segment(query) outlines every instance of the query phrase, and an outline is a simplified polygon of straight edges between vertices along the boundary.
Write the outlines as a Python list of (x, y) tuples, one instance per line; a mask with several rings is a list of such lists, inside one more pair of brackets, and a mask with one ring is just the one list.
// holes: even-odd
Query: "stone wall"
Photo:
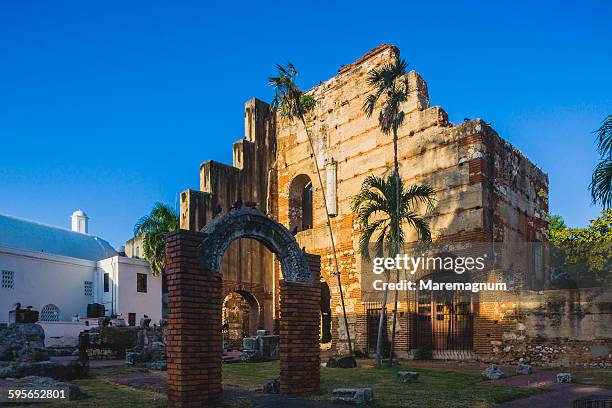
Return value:
[(612, 290), (608, 288), (532, 291), (522, 291), (506, 303), (503, 298), (496, 302), (488, 302), (490, 318), (496, 316), (497, 323), (491, 324), (477, 342), (479, 355), (488, 361), (511, 363), (526, 361), (536, 365), (547, 366), (570, 366), (575, 365), (605, 367), (612, 367), (612, 328), (609, 323), (612, 319)]

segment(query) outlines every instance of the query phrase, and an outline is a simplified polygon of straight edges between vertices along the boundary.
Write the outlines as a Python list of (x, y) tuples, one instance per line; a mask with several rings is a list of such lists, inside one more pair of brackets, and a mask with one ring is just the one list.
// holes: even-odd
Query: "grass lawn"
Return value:
[[(375, 401), (374, 407), (389, 407), (412, 406), (423, 408), (431, 407), (440, 408), (485, 408), (497, 403), (529, 396), (542, 391), (532, 389), (504, 386), (496, 386), (484, 383), (479, 374), (437, 369), (409, 369), (421, 373), (418, 382), (404, 384), (396, 381), (396, 371), (406, 370), (408, 366), (380, 368), (368, 367), (356, 369), (335, 369), (321, 368), (321, 395), (314, 398), (327, 401), (332, 389), (342, 387), (370, 387), (374, 389)], [(266, 363), (236, 364), (223, 365), (224, 383), (249, 388), (260, 388), (263, 383), (279, 376), (279, 362), (268, 362)]]
[(159, 393), (137, 390), (132, 388), (109, 383), (102, 378), (97, 378), (93, 379), (85, 379), (72, 381), (79, 386), (84, 396), (78, 400), (59, 403), (42, 404), (41, 406), (46, 408), (50, 407), (57, 408), (63, 407), (96, 408), (120, 408), (124, 407), (135, 408), (143, 408), (147, 407), (156, 408), (167, 407), (167, 401), (166, 396)]
[[(356, 369), (335, 369), (321, 368), (321, 394), (312, 398), (327, 401), (333, 388), (346, 387), (370, 387), (374, 389), (375, 403), (371, 407), (390, 407), (413, 406), (421, 408), (490, 408), (493, 404), (529, 396), (542, 391), (534, 388), (499, 386), (483, 381), (479, 373), (473, 370), (426, 368), (411, 368), (409, 362), (400, 367), (384, 368), (367, 367), (367, 362), (359, 362), (363, 367)], [(156, 392), (139, 390), (129, 387), (110, 383), (107, 378), (146, 370), (124, 366), (92, 369), (92, 378), (73, 381), (80, 387), (84, 397), (77, 401), (62, 403), (44, 404), (45, 407), (103, 407), (114, 408), (165, 407), (167, 403), (166, 395)], [(223, 384), (259, 391), (264, 383), (279, 376), (279, 362), (274, 362), (243, 364), (227, 364), (223, 366)], [(571, 370), (575, 375), (577, 382), (609, 386), (612, 379), (610, 370), (585, 370)], [(421, 372), (418, 382), (404, 384), (396, 381), (396, 371), (407, 370)], [(164, 376), (166, 374), (150, 370), (149, 375)], [(245, 405), (226, 405), (230, 407)]]
[(576, 383), (612, 388), (612, 369), (607, 368), (603, 369), (574, 368), (573, 369), (561, 370), (559, 372), (563, 371), (567, 371), (571, 372), (573, 376)]
[(154, 392), (139, 390), (130, 387), (109, 383), (106, 378), (116, 375), (122, 375), (143, 370), (126, 366), (113, 366), (91, 370), (91, 376), (96, 378), (90, 378), (71, 381), (75, 384), (79, 386), (83, 395), (80, 400), (58, 403), (44, 404), (40, 406), (47, 408), (52, 407), (106, 408), (120, 408), (124, 407), (137, 408), (152, 407), (150, 408), (167, 407), (167, 402), (166, 395)]

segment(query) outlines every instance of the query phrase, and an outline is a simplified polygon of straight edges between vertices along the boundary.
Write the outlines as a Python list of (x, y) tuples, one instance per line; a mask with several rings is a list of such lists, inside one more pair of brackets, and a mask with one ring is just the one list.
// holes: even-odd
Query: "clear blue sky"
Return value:
[(268, 101), (272, 96), (265, 79), (274, 73), (273, 64), (293, 61), (301, 71), (304, 89), (334, 75), (338, 68), (383, 42), (397, 44), (408, 61), (428, 82), (432, 104), (442, 106), (454, 122), (480, 117), (492, 123), (495, 129), (550, 175), (550, 210), (563, 216), (571, 225), (582, 226), (600, 211), (590, 204), (587, 186), (596, 158), (592, 132), (612, 109), (612, 3), (608, 1), (544, 2), (406, 2), (283, 2), (218, 2), (213, 6), (197, 1), (170, 2), (18, 1), (0, 0), (0, 212), (68, 227), (71, 211), (81, 207), (91, 216), (90, 231), (118, 245), (130, 238), (133, 224), (158, 200), (173, 204), (177, 193), (187, 188), (198, 188), (198, 164), (207, 159), (231, 162), (231, 143), (243, 136), (243, 102), (254, 96)]

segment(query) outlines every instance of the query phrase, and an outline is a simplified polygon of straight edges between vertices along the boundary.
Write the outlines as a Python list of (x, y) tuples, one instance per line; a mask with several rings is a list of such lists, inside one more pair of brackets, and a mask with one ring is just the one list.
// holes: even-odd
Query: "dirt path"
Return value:
[(496, 405), (495, 408), (571, 408), (573, 401), (580, 398), (599, 397), (608, 397), (612, 401), (612, 390), (595, 386), (576, 384), (559, 384), (555, 382), (556, 376), (556, 372), (547, 371), (539, 372), (529, 375), (520, 375), (491, 382), (492, 385), (504, 385), (526, 387), (533, 387), (551, 390), (548, 392), (536, 395), (530, 397)]
[[(338, 408), (330, 403), (283, 395), (271, 394), (265, 394), (260, 392), (252, 391), (225, 385), (223, 387), (223, 403), (228, 404), (237, 404), (240, 406), (248, 406), (255, 408), (284, 408), (288, 407), (305, 408)], [(159, 376), (155, 376), (145, 373), (134, 373), (126, 375), (117, 376), (106, 379), (114, 383), (155, 392), (166, 393), (167, 389), (166, 378)]]

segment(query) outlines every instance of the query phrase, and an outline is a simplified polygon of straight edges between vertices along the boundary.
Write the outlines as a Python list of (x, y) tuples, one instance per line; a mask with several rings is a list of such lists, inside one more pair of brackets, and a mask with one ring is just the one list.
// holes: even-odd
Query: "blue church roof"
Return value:
[(93, 261), (97, 261), (114, 256), (118, 254), (108, 242), (98, 237), (19, 218), (0, 213), (0, 246), (46, 253)]

